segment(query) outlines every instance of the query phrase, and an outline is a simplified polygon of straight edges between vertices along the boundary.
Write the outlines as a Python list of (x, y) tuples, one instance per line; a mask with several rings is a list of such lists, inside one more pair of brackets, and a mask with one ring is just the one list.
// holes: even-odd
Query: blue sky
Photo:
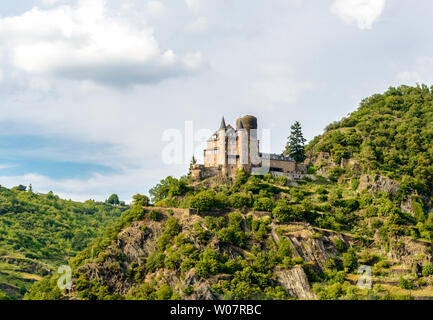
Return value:
[[(175, 129), (184, 134), (185, 121), (193, 121), (195, 134), (201, 129), (216, 130), (223, 114), (229, 124), (241, 115), (252, 114), (258, 117), (260, 128), (271, 129), (272, 152), (282, 152), (291, 123), (299, 119), (308, 140), (321, 133), (325, 126), (355, 110), (362, 99), (398, 84), (433, 83), (432, 2), (427, 0), (408, 1), (400, 0), (274, 0), (262, 1), (240, 0), (164, 0), (156, 1), (134, 0), (23, 0), (0, 2), (0, 184), (9, 187), (19, 184), (31, 184), (39, 192), (53, 191), (61, 196), (78, 200), (94, 199), (103, 200), (114, 192), (128, 202), (134, 193), (145, 193), (161, 179), (169, 175), (179, 176), (185, 173), (185, 164), (164, 163), (162, 155), (168, 146), (163, 134)], [(190, 159), (192, 151), (184, 147), (182, 138), (177, 144), (182, 152), (182, 159)], [(193, 149), (201, 150), (198, 138)]]

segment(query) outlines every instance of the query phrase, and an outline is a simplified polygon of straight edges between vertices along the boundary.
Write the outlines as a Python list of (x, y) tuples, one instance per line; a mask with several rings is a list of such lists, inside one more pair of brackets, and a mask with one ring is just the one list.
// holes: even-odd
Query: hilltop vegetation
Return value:
[[(363, 100), (359, 109), (341, 121), (328, 126), (325, 133), (315, 138), (305, 149), (310, 175), (299, 181), (289, 181), (284, 177), (252, 176), (241, 170), (234, 179), (217, 177), (198, 182), (168, 177), (150, 191), (154, 210), (145, 209), (150, 200), (145, 196), (137, 195), (131, 208), (123, 213), (119, 221), (70, 261), (74, 273), (72, 292), (61, 292), (56, 286), (56, 277), (49, 276), (34, 285), (26, 299), (315, 299), (424, 299), (433, 297), (433, 262), (432, 164), (433, 148), (430, 142), (433, 131), (433, 91), (424, 86), (412, 87), (401, 86)], [(371, 267), (373, 284), (372, 288), (357, 287), (359, 266)]]
[(84, 203), (75, 202), (61, 199), (51, 192), (47, 194), (37, 194), (23, 186), (10, 189), (0, 187), (0, 299), (22, 298), (25, 293), (35, 281), (52, 272), (55, 267), (66, 262), (69, 258), (85, 248), (90, 240), (100, 235), (106, 227), (114, 222), (126, 208), (89, 200)]
[(329, 152), (334, 162), (340, 165), (342, 158), (352, 158), (358, 160), (360, 166), (359, 171), (363, 173), (374, 172), (382, 174), (390, 178), (399, 180), (402, 184), (399, 196), (403, 197), (415, 190), (419, 193), (429, 197), (433, 196), (433, 146), (431, 142), (433, 138), (433, 90), (424, 85), (415, 87), (403, 86), (396, 88), (391, 88), (383, 94), (376, 94), (363, 100), (360, 105), (359, 109), (340, 121), (333, 123), (326, 128), (326, 133), (317, 137), (306, 147), (312, 156), (315, 152)]

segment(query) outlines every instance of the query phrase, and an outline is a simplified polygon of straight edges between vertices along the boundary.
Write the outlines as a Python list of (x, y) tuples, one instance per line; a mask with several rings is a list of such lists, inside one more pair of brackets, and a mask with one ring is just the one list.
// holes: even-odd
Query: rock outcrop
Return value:
[[(195, 269), (191, 269), (185, 276), (185, 279), (181, 288), (181, 289), (190, 288), (193, 292), (187, 296), (184, 292), (181, 297), (186, 300), (218, 300), (218, 294), (214, 293), (211, 287), (210, 281), (201, 279), (195, 272)], [(185, 290), (180, 290), (183, 291)]]
[(389, 193), (393, 196), (395, 196), (400, 188), (400, 184), (394, 180), (378, 175), (362, 175), (360, 179), (359, 190), (367, 190), (373, 192), (385, 192)]
[(415, 263), (420, 263), (431, 262), (433, 259), (433, 245), (427, 241), (417, 240), (412, 239), (409, 237), (399, 237), (394, 240), (389, 247), (388, 257), (401, 263), (409, 267)]
[(318, 298), (312, 291), (310, 286), (306, 275), (301, 266), (296, 266), (288, 270), (279, 270), (275, 273), (277, 278), (278, 285), (282, 286), (291, 296), (296, 297), (301, 300), (314, 300)]

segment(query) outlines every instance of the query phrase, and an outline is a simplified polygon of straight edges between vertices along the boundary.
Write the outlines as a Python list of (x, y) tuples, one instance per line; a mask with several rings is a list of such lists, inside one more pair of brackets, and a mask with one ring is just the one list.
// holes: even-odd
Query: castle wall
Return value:
[(294, 173), (276, 172), (271, 172), (271, 175), (276, 177), (281, 176), (285, 176), (290, 180), (294, 180), (303, 179), (305, 175), (306, 174), (300, 173)]
[(296, 171), (296, 162), (276, 160), (270, 160), (270, 167), (273, 168), (277, 168), (283, 170), (280, 172), (291, 173), (295, 173)]
[(221, 167), (206, 167), (202, 165), (194, 165), (192, 168), (191, 173), (191, 177), (195, 180), (201, 180), (209, 178), (215, 176), (220, 175), (222, 172), (220, 168)]
[(270, 160), (270, 166), (272, 171), (272, 168), (276, 169), (278, 170), (273, 170), (274, 171), (293, 174), (296, 173), (301, 173), (305, 174), (307, 173), (307, 169), (306, 165), (294, 162), (295, 161)]

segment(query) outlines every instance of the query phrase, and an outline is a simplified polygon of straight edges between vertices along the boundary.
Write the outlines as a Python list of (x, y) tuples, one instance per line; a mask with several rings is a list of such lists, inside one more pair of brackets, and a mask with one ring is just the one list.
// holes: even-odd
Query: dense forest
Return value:
[(127, 207), (97, 202), (90, 200), (83, 203), (60, 199), (59, 197), (51, 192), (47, 194), (35, 194), (30, 187), (19, 186), (11, 189), (0, 187), (0, 299), (9, 299), (22, 298), (34, 281), (54, 271), (57, 266), (64, 263), (78, 252), (84, 249), (92, 239), (102, 234), (106, 227), (114, 222)]
[[(433, 132), (433, 89), (422, 85), (415, 87), (401, 86), (363, 100), (357, 110), (345, 118), (328, 126), (323, 134), (315, 138), (304, 149), (309, 174), (301, 180), (291, 181), (284, 177), (250, 175), (240, 169), (235, 178), (217, 177), (198, 182), (186, 177), (179, 179), (168, 177), (150, 190), (151, 200), (143, 195), (135, 195), (133, 205), (100, 237), (69, 261), (73, 271), (73, 290), (63, 293), (56, 285), (58, 275), (48, 276), (33, 286), (25, 299), (415, 299), (433, 299), (433, 219), (432, 204), (433, 146), (430, 142)], [(359, 286), (360, 268), (371, 272), (372, 287)], [(150, 203), (156, 207), (152, 210), (144, 208)]]

